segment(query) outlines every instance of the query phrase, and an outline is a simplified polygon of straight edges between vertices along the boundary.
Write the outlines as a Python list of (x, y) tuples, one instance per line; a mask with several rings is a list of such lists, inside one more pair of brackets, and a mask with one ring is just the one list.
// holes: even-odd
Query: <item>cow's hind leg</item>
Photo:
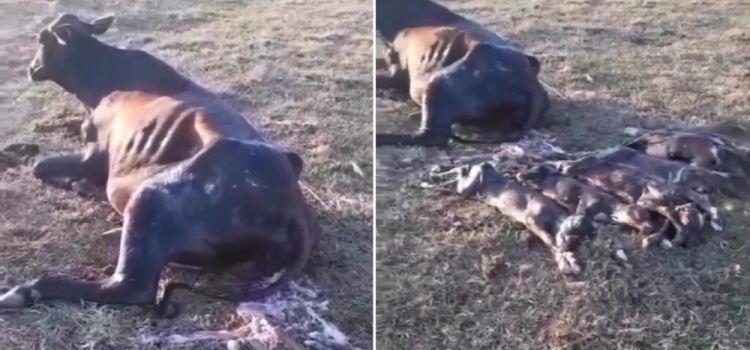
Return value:
[(0, 307), (24, 307), (41, 300), (60, 300), (76, 302), (82, 300), (108, 304), (150, 305), (155, 303), (159, 277), (167, 262), (170, 245), (178, 244), (173, 235), (179, 231), (172, 214), (165, 211), (161, 198), (163, 194), (152, 190), (140, 192), (132, 198), (126, 210), (118, 262), (114, 275), (97, 281), (84, 281), (65, 276), (55, 277), (43, 277), (15, 287), (0, 297)]

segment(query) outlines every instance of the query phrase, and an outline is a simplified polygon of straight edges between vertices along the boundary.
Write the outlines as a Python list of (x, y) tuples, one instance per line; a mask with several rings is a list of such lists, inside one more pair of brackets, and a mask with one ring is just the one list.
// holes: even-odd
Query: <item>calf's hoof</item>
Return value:
[(566, 251), (558, 253), (557, 260), (558, 265), (558, 270), (565, 275), (577, 275), (581, 273), (581, 268), (573, 252)]
[(624, 250), (622, 249), (618, 249), (617, 251), (616, 249), (614, 256), (618, 259), (624, 262), (628, 262), (628, 257)]
[(715, 231), (720, 232), (724, 230), (725, 224), (724, 220), (720, 215), (718, 211), (718, 208), (714, 207), (713, 207), (709, 209), (710, 221), (710, 223), (712, 227)]

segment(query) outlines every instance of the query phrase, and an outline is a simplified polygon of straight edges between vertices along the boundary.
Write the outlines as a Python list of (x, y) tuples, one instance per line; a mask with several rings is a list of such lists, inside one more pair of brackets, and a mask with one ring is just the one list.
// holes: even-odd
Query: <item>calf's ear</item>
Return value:
[(95, 35), (100, 35), (104, 33), (109, 29), (115, 18), (112, 14), (107, 16), (99, 17), (91, 22), (92, 34)]

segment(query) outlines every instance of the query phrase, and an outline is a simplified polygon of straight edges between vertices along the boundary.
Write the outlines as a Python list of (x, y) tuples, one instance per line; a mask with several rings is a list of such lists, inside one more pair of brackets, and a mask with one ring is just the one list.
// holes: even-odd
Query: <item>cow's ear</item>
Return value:
[(302, 159), (297, 153), (289, 151), (286, 152), (286, 153), (289, 160), (298, 178), (301, 174), (304, 166), (304, 163)]
[(540, 61), (535, 57), (530, 55), (526, 55), (527, 58), (534, 74), (537, 75), (539, 74), (541, 67)]
[(109, 16), (104, 16), (96, 19), (91, 22), (92, 30), (92, 35), (100, 35), (106, 32), (109, 28), (113, 22), (116, 17), (112, 15), (107, 15)]

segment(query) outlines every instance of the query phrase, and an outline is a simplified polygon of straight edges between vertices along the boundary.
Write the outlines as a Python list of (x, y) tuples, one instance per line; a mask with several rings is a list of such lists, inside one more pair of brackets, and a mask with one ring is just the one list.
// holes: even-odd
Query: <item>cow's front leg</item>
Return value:
[(0, 307), (25, 307), (42, 300), (59, 300), (75, 302), (83, 300), (106, 304), (155, 305), (159, 277), (168, 260), (168, 253), (179, 243), (166, 233), (179, 232), (174, 216), (166, 211), (157, 191), (149, 193), (141, 193), (133, 198), (126, 209), (117, 267), (111, 276), (97, 281), (84, 281), (65, 276), (53, 277), (44, 277), (15, 287), (0, 297)]
[(455, 122), (457, 108), (462, 108), (463, 104), (461, 99), (455, 92), (446, 79), (433, 79), (429, 84), (422, 95), (422, 111), (421, 126), (419, 130), (416, 134), (400, 134), (380, 133), (376, 134), (376, 146), (446, 146), (451, 136), (451, 127)]
[(98, 183), (102, 183), (106, 181), (108, 166), (108, 158), (106, 152), (96, 151), (90, 150), (84, 153), (77, 153), (66, 155), (48, 157), (36, 163), (33, 169), (33, 175), (40, 180), (47, 182), (52, 182), (56, 179), (64, 178), (71, 179), (87, 179)]

